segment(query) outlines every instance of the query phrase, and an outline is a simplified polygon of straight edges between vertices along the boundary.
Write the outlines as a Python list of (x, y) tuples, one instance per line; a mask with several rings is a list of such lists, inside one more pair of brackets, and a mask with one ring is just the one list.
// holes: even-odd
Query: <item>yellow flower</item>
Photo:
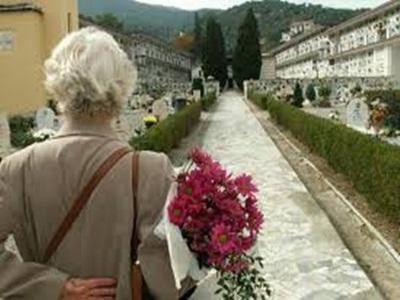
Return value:
[(152, 116), (148, 116), (144, 117), (143, 121), (146, 123), (156, 123), (158, 122), (156, 117)]

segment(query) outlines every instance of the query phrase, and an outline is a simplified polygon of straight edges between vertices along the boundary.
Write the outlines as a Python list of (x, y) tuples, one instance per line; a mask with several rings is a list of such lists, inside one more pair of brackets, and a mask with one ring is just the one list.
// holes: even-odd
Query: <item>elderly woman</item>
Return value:
[[(0, 298), (37, 300), (56, 299), (132, 299), (132, 256), (138, 256), (147, 288), (153, 298), (170, 300), (177, 299), (182, 292), (176, 290), (166, 245), (154, 235), (154, 227), (158, 224), (173, 177), (173, 170), (167, 156), (145, 151), (136, 156), (118, 138), (112, 127), (112, 121), (131, 94), (136, 78), (135, 70), (128, 58), (111, 36), (94, 28), (87, 28), (69, 35), (57, 46), (46, 64), (46, 87), (56, 101), (65, 118), (63, 126), (55, 138), (39, 144), (35, 144), (6, 158), (0, 165)], [(5, 242), (10, 233), (14, 236), (23, 261), (5, 249)], [(133, 157), (138, 157), (137, 176)], [(137, 181), (137, 193), (133, 188)]]

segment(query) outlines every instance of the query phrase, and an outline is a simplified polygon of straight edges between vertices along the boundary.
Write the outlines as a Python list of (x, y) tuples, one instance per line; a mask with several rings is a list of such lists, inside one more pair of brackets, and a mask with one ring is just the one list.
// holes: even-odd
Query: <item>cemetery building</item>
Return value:
[(0, 4), (0, 114), (7, 115), (18, 114), (32, 111), (45, 104), (46, 100), (46, 93), (43, 85), (44, 75), (42, 70), (44, 62), (55, 45), (68, 33), (78, 28), (78, 10), (76, 0), (35, 0), (30, 2), (14, 0), (4, 0)]
[(140, 34), (127, 34), (99, 26), (89, 19), (81, 16), (80, 23), (81, 27), (90, 26), (100, 27), (113, 35), (116, 40), (120, 43), (129, 56), (135, 63), (138, 73), (138, 78), (137, 93), (145, 93), (160, 89), (164, 91), (169, 91), (173, 89), (177, 89), (181, 90), (188, 87), (191, 80), (192, 72), (192, 60), (189, 54), (176, 51), (171, 45), (156, 38)]
[(133, 43), (131, 48), (132, 56), (134, 56), (138, 71), (138, 83), (141, 88), (147, 90), (157, 88), (165, 88), (170, 89), (177, 88), (181, 85), (185, 86), (191, 81), (192, 69), (191, 57), (188, 54), (179, 52), (174, 49), (168, 44), (152, 37), (140, 34), (132, 35)]
[[(324, 28), (318, 25), (310, 26), (299, 35), (288, 34), (284, 35), (286, 42), (264, 55), (263, 70), (275, 70), (272, 77), (284, 79), (346, 78), (384, 78), (396, 82), (400, 80), (400, 1), (390, 1), (378, 7), (331, 28)], [(266, 79), (271, 77), (270, 73), (263, 71), (261, 78)], [(302, 28), (296, 25), (291, 31), (292, 33)]]

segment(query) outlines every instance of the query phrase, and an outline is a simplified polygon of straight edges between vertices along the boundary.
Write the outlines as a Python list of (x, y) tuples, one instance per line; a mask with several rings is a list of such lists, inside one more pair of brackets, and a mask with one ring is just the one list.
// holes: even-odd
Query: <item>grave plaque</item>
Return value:
[(37, 128), (38, 130), (47, 129), (54, 129), (55, 127), (55, 121), (56, 117), (54, 111), (51, 109), (47, 107), (43, 107), (38, 110), (36, 114), (36, 122)]

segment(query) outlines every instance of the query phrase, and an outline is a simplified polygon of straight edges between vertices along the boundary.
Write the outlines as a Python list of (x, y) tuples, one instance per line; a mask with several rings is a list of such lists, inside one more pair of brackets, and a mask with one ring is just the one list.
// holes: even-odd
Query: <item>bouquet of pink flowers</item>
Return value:
[(198, 149), (193, 149), (190, 154), (191, 163), (186, 171), (178, 175), (178, 193), (168, 207), (168, 214), (171, 222), (180, 228), (181, 232), (191, 251), (195, 253), (201, 267), (217, 269), (219, 278), (218, 283), (220, 287), (216, 292), (226, 299), (231, 299), (239, 297), (243, 299), (263, 299), (270, 294), (269, 286), (259, 272), (258, 267), (263, 267), (261, 257), (254, 257), (248, 253), (255, 244), (263, 222), (263, 215), (257, 205), (258, 201), (256, 195), (258, 191), (250, 176), (244, 174), (236, 177), (229, 173), (217, 162), (212, 159), (210, 155)]

